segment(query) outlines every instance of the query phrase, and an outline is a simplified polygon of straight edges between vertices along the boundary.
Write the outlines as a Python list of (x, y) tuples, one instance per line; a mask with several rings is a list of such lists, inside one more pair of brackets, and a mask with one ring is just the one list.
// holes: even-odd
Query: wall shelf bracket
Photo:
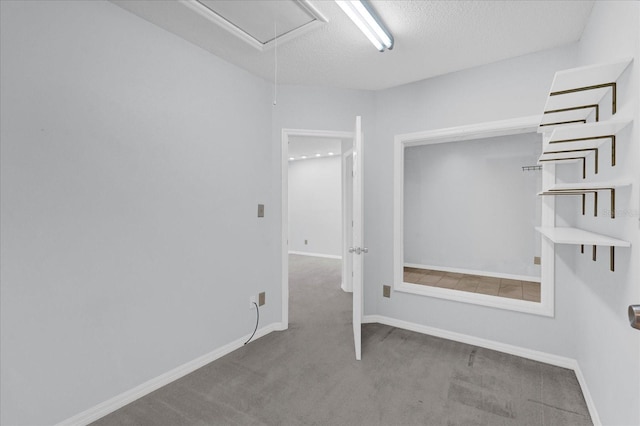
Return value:
[[(612, 91), (612, 115), (616, 113), (617, 105), (617, 86), (615, 81), (610, 83), (606, 83), (575, 88), (571, 89), (564, 90), (552, 92), (548, 96), (555, 96), (568, 94), (580, 92), (605, 88), (611, 87)], [(599, 121), (597, 117), (595, 121)]]
[(586, 177), (586, 157), (566, 157), (568, 158), (547, 159), (541, 159), (537, 161), (542, 162), (554, 162), (567, 161), (578, 160), (582, 160), (582, 178), (585, 179)]
[(615, 135), (601, 135), (603, 136), (598, 136), (578, 138), (568, 139), (554, 140), (549, 142), (549, 144), (572, 143), (588, 141), (590, 140), (609, 139), (611, 140), (611, 165), (614, 166), (616, 165), (616, 139)]

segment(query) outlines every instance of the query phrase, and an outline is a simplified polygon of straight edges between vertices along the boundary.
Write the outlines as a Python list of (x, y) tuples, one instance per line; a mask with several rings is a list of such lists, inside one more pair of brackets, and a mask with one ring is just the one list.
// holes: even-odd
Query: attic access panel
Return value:
[(208, 19), (259, 50), (264, 51), (274, 46), (276, 37), (278, 43), (288, 41), (324, 24), (327, 20), (306, 0), (257, 0), (241, 1), (219, 0), (189, 0), (187, 4), (194, 10)]

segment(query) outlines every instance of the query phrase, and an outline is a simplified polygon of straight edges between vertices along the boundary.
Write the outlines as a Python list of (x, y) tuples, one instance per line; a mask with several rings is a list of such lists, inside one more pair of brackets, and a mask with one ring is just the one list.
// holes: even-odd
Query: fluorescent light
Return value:
[(322, 155), (319, 153), (318, 153), (314, 156), (319, 157)]
[(393, 42), (389, 35), (384, 31), (380, 24), (378, 20), (373, 17), (370, 9), (366, 8), (361, 1), (351, 1), (356, 11), (362, 16), (369, 27), (373, 30), (377, 37), (387, 49), (392, 48)]
[(358, 27), (381, 53), (385, 49), (392, 49), (394, 43), (393, 38), (380, 21), (373, 10), (365, 0), (351, 0), (347, 1), (339, 0), (335, 0), (340, 7)]
[(335, 154), (333, 152), (329, 152), (328, 154), (329, 156), (333, 156)]
[(308, 157), (304, 155), (300, 157), (302, 158), (300, 159), (305, 159)]
[(290, 162), (291, 161), (295, 159), (295, 157), (289, 157)]

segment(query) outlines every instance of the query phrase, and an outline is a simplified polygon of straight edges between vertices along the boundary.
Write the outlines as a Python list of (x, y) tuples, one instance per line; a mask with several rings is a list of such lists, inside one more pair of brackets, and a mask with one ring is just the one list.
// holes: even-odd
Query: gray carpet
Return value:
[(274, 332), (172, 383), (97, 421), (94, 425), (429, 425), (592, 425), (578, 382), (572, 371), (493, 351), (377, 324), (363, 325), (363, 361), (357, 362), (354, 357), (351, 323), (351, 295), (340, 290), (340, 261), (292, 255), (290, 259), (290, 328), (284, 332)]

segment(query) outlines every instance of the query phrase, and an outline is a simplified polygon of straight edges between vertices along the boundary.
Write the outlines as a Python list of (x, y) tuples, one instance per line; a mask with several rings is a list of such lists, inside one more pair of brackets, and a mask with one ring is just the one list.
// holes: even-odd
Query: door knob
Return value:
[(631, 327), (638, 329), (640, 329), (640, 305), (630, 305), (628, 310), (628, 314)]
[(350, 247), (348, 251), (350, 252), (348, 253), (354, 253), (358, 255), (362, 252), (362, 249), (359, 247)]
[(362, 249), (363, 254), (364, 253), (368, 253), (368, 248), (364, 247)]

